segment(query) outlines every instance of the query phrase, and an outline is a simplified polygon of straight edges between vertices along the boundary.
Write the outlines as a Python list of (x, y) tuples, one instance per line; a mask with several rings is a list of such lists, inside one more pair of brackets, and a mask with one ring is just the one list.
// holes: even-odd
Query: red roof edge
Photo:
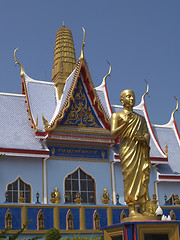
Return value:
[(109, 93), (108, 95), (106, 80), (105, 83), (105, 89), (108, 101), (109, 107), (112, 115), (112, 109), (109, 98)]
[(18, 149), (4, 148), (0, 148), (0, 152), (11, 153), (19, 153), (30, 154), (45, 155), (49, 155), (49, 152), (51, 151), (47, 150), (43, 150), (45, 151), (41, 150), (36, 150), (22, 149)]
[(159, 179), (163, 179), (172, 180), (180, 180), (180, 175), (175, 176), (177, 175), (159, 175)]
[(89, 81), (88, 74), (87, 76), (86, 70), (84, 64), (81, 67), (81, 72), (83, 76), (85, 87), (86, 85), (87, 90), (91, 100), (92, 104), (96, 111), (98, 115), (98, 116), (102, 122), (105, 127), (105, 128), (110, 130), (111, 128), (110, 124), (106, 122), (106, 120), (104, 114), (99, 110), (98, 105), (98, 101), (95, 96), (93, 89)]
[[(152, 157), (150, 157), (150, 161), (159, 162), (168, 162), (168, 158)], [(119, 159), (119, 154), (115, 154), (114, 157), (114, 159)]]
[(163, 154), (165, 155), (165, 154), (158, 141), (153, 130), (149, 117), (146, 106), (145, 101), (144, 102), (144, 108), (148, 121), (150, 127), (154, 138), (158, 145)]

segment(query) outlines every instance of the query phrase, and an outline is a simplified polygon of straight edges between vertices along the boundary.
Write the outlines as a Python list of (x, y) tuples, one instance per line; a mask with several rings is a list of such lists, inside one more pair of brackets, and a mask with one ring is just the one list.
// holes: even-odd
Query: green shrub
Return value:
[(52, 228), (48, 230), (47, 230), (45, 234), (45, 240), (59, 240), (61, 238), (61, 234), (60, 234), (59, 230), (55, 229), (57, 228)]

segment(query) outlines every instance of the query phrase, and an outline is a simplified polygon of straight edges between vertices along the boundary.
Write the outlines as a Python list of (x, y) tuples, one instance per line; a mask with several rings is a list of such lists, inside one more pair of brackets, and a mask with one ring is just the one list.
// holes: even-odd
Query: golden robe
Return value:
[[(121, 112), (118, 120), (118, 125), (121, 126), (120, 135), (120, 148), (119, 155), (121, 162), (124, 184), (124, 197), (125, 201), (128, 205), (133, 204), (140, 204), (149, 201), (148, 185), (150, 177), (150, 166), (151, 168), (149, 153), (150, 148), (148, 144), (149, 139), (146, 141), (141, 141), (135, 140), (135, 135), (138, 134), (143, 135), (141, 136), (149, 135), (145, 119), (141, 116), (133, 112), (127, 113)], [(128, 115), (128, 124), (124, 119), (125, 115)]]

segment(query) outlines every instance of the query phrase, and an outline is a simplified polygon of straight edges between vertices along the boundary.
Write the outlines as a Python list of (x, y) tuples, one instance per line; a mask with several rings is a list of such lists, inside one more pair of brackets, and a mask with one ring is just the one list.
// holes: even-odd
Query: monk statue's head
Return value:
[(135, 95), (133, 90), (127, 89), (123, 91), (122, 91), (120, 95), (120, 101), (123, 105), (125, 107), (133, 107), (135, 104)]

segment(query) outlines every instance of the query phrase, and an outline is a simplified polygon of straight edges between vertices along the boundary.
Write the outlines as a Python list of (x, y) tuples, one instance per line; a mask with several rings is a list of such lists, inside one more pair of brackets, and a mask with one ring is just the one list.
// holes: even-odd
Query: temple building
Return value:
[[(43, 234), (46, 229), (56, 227), (64, 234), (78, 233), (95, 234), (101, 234), (104, 226), (119, 223), (124, 215), (128, 215), (128, 209), (124, 201), (123, 177), (119, 155), (119, 139), (113, 139), (110, 132), (111, 126), (111, 116), (113, 112), (118, 112), (122, 110), (122, 105), (112, 105), (109, 99), (106, 81), (108, 74), (104, 77), (100, 86), (95, 87), (84, 55), (85, 31), (80, 57), (76, 59), (72, 34), (69, 28), (63, 26), (58, 30), (55, 42), (52, 78), (50, 82), (33, 79), (25, 73), (23, 66), (19, 63), (16, 57), (17, 53), (15, 49), (15, 61), (20, 67), (21, 87), (21, 94), (0, 93), (1, 112), (0, 117), (0, 151), (3, 155), (0, 159), (1, 168), (0, 195), (0, 230), (8, 226), (13, 230), (18, 230), (29, 219), (31, 220), (24, 234)], [(177, 108), (174, 110), (168, 123), (164, 125), (155, 125), (150, 122), (145, 102), (146, 95), (148, 91), (148, 85), (147, 90), (143, 95), (141, 102), (134, 107), (134, 111), (145, 117), (150, 135), (150, 158), (152, 166), (149, 187), (150, 196), (162, 207), (165, 215), (172, 215), (180, 219), (179, 197), (180, 193), (180, 137), (174, 116)]]

